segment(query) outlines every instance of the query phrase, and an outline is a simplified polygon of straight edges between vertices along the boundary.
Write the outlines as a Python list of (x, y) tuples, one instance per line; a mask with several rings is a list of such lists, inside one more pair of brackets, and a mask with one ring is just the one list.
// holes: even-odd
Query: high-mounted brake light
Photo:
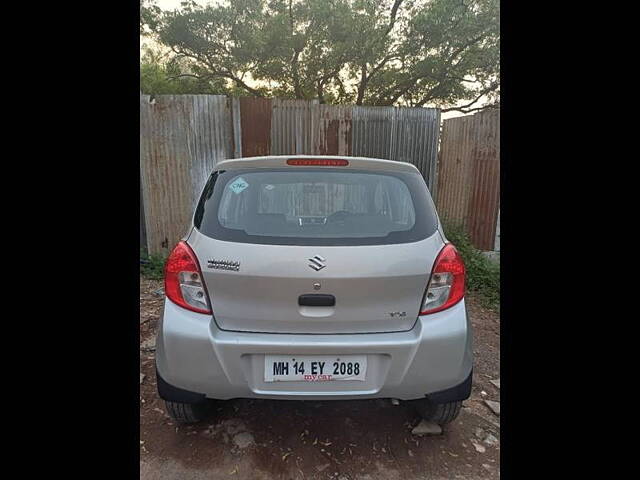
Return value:
[(195, 312), (208, 314), (212, 313), (205, 286), (203, 282), (201, 269), (195, 255), (190, 247), (184, 241), (180, 241), (176, 246), (168, 257), (165, 268), (165, 294), (171, 301), (184, 308)]
[(348, 160), (340, 159), (333, 159), (311, 158), (294, 158), (286, 160), (288, 165), (297, 166), (348, 166), (349, 164)]
[(462, 258), (456, 249), (451, 243), (447, 243), (440, 252), (434, 264), (430, 280), (425, 293), (420, 311), (420, 315), (431, 314), (448, 308), (459, 302), (464, 296), (465, 272), (465, 267)]

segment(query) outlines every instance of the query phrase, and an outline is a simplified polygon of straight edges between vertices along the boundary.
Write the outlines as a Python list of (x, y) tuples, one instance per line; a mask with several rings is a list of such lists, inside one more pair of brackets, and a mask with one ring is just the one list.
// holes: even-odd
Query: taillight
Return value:
[(420, 311), (420, 315), (429, 314), (437, 312), (448, 308), (459, 302), (464, 297), (465, 267), (462, 258), (456, 249), (452, 244), (448, 243), (443, 247), (435, 261), (430, 280), (426, 290)]
[(184, 308), (193, 311), (201, 313), (212, 313), (202, 275), (198, 262), (192, 250), (185, 242), (181, 241), (176, 246), (168, 257), (165, 268), (165, 294), (171, 301)]

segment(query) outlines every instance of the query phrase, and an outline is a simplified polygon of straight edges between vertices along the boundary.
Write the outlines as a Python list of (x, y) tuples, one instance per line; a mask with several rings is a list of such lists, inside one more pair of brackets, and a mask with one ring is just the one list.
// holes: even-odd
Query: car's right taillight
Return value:
[(204, 284), (200, 267), (195, 255), (190, 247), (184, 241), (180, 241), (176, 246), (168, 257), (165, 268), (165, 293), (168, 299), (180, 306), (184, 308), (195, 312), (208, 314), (212, 313), (206, 289)]
[(464, 296), (465, 272), (465, 267), (462, 258), (456, 249), (451, 243), (447, 243), (442, 249), (438, 255), (434, 264), (429, 282), (425, 293), (420, 311), (420, 315), (431, 314), (448, 308), (459, 302)]

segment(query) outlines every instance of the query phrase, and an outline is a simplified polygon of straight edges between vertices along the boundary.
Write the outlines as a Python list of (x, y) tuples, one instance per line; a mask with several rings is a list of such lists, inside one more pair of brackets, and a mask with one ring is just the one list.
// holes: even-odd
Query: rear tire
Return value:
[(421, 399), (416, 405), (417, 410), (424, 419), (438, 424), (442, 426), (451, 422), (457, 418), (462, 408), (462, 401), (456, 401), (447, 403), (435, 404), (426, 399)]
[(186, 403), (167, 401), (165, 399), (165, 406), (168, 413), (176, 422), (183, 424), (197, 423), (205, 418), (210, 410), (209, 402), (191, 403)]

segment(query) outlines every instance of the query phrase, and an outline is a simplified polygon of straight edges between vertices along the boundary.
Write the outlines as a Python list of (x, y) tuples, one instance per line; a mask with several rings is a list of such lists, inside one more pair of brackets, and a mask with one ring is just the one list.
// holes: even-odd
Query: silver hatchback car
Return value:
[(317, 400), (387, 398), (411, 401), (424, 417), (442, 425), (456, 419), (463, 400), (470, 396), (472, 377), (472, 337), (464, 300), (465, 267), (455, 247), (446, 240), (425, 181), (412, 164), (370, 158), (296, 155), (259, 157), (227, 160), (219, 163), (206, 184), (197, 205), (189, 232), (170, 254), (165, 267), (165, 307), (158, 329), (156, 363), (158, 391), (172, 417), (181, 423), (202, 420), (212, 400), (247, 398)]

